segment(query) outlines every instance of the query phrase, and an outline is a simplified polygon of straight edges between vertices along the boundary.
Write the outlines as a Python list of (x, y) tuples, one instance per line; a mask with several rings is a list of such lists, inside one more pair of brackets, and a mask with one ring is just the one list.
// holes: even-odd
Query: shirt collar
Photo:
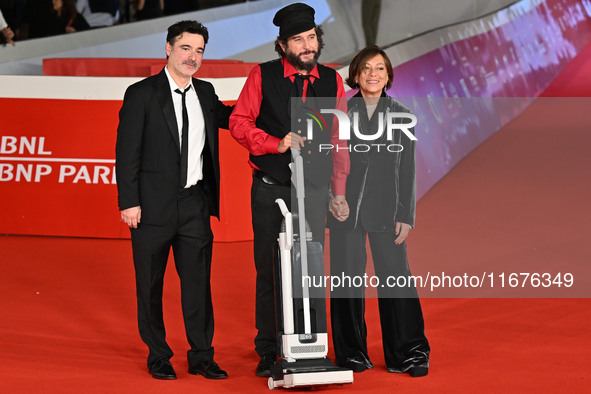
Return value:
[[(164, 69), (166, 75), (168, 79), (170, 88), (173, 93), (178, 87), (176, 83), (170, 74), (167, 68), (167, 66), (165, 66)], [(190, 78), (189, 83), (181, 90), (185, 90), (188, 87), (190, 86), (194, 89), (192, 82), (192, 78)]]
[[(282, 58), (281, 60), (284, 68), (284, 78), (286, 77), (290, 77), (297, 74), (300, 74), (295, 68), (286, 58)], [(316, 64), (309, 74), (310, 75), (315, 78), (319, 78), (319, 74), (317, 65)]]

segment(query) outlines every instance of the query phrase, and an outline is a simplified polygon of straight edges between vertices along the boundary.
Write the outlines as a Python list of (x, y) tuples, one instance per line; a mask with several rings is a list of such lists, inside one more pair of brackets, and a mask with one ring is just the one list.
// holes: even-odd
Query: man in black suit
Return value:
[(166, 46), (167, 64), (161, 72), (132, 85), (127, 89), (119, 116), (116, 152), (116, 170), (119, 206), (122, 221), (130, 227), (135, 270), (138, 305), (138, 323), (140, 335), (149, 348), (148, 367), (153, 377), (159, 379), (176, 379), (176, 374), (169, 360), (173, 354), (165, 339), (162, 306), (163, 279), (169, 252), (172, 247), (177, 272), (180, 278), (182, 306), (187, 338), (190, 345), (188, 353), (189, 373), (202, 375), (212, 380), (229, 376), (213, 360), (214, 350), (212, 344), (214, 325), (210, 285), (210, 273), (213, 237), (210, 225), (210, 216), (219, 217), (219, 186), (218, 127), (227, 128), (231, 109), (220, 102), (211, 84), (191, 77), (200, 67), (208, 35), (207, 28), (195, 21), (181, 21), (169, 27)]

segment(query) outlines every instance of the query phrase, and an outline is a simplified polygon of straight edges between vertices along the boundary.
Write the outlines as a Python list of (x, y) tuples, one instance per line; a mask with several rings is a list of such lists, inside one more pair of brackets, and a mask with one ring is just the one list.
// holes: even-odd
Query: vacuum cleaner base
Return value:
[(290, 388), (304, 386), (315, 386), (333, 384), (344, 384), (353, 383), (353, 372), (349, 369), (334, 366), (328, 357), (323, 359), (309, 360), (299, 360), (291, 362), (284, 360), (279, 360), (271, 369), (272, 376), (268, 380), (268, 386), (271, 390), (279, 387)]

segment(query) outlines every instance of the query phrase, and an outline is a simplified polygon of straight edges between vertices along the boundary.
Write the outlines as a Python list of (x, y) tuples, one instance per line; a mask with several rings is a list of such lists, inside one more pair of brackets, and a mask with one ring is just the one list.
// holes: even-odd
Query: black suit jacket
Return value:
[[(119, 122), (116, 147), (116, 172), (118, 192), (118, 204), (120, 210), (140, 205), (142, 210), (141, 222), (149, 224), (164, 224), (171, 216), (176, 206), (176, 200), (181, 187), (179, 180), (180, 176), (180, 151), (179, 134), (168, 80), (163, 68), (159, 74), (149, 77), (130, 86), (126, 91), (122, 107), (119, 113)], [(211, 83), (193, 78), (192, 82), (199, 100), (203, 113), (205, 125), (205, 145), (203, 151), (203, 186), (208, 202), (210, 215), (219, 217), (219, 187), (220, 173), (219, 169), (218, 128), (228, 128), (228, 121), (232, 108), (220, 102)]]
[[(397, 128), (393, 134), (393, 141), (386, 140), (386, 132), (376, 141), (361, 141), (352, 131), (349, 145), (353, 147), (359, 144), (372, 146), (368, 151), (364, 146), (350, 151), (350, 173), (347, 179), (346, 198), (350, 208), (349, 218), (344, 222), (338, 222), (329, 215), (329, 227), (336, 229), (352, 229), (362, 222), (365, 230), (372, 232), (394, 232), (396, 222), (402, 222), (414, 227), (415, 221), (416, 192), (415, 157), (415, 141), (411, 140)], [(383, 93), (372, 120), (368, 119), (367, 111), (362, 95), (359, 93), (348, 101), (349, 117), (353, 125), (353, 113), (359, 113), (359, 130), (362, 135), (374, 135), (379, 125), (377, 114), (387, 112), (412, 113), (408, 107)], [(401, 152), (389, 152), (386, 148), (392, 144), (399, 144), (403, 148)], [(395, 118), (395, 123), (403, 123), (402, 118)], [(371, 144), (382, 144), (379, 149)], [(414, 128), (409, 130), (414, 136)], [(391, 150), (399, 150), (393, 146)]]

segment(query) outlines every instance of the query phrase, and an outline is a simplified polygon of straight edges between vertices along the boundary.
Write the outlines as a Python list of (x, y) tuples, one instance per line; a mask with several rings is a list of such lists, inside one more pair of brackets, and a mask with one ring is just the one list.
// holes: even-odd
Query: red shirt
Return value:
[[(278, 147), (281, 139), (273, 136), (261, 129), (256, 127), (256, 120), (259, 116), (262, 99), (261, 72), (260, 66), (256, 66), (251, 71), (245, 83), (229, 121), (230, 131), (235, 140), (249, 151), (252, 155), (279, 154)], [(339, 140), (338, 135), (338, 121), (334, 119), (331, 134), (331, 143), (334, 147), (332, 151), (333, 159), (333, 173), (331, 177), (332, 190), (334, 195), (345, 195), (346, 187), (346, 179), (349, 173), (350, 163), (346, 140)], [(336, 108), (347, 114), (346, 96), (341, 76), (336, 72), (337, 86), (337, 97), (342, 98), (337, 103)], [(284, 77), (289, 77), (292, 83), (299, 72), (285, 58), (281, 60), (284, 68)], [(319, 77), (318, 69), (315, 67), (310, 73), (310, 82), (314, 83), (315, 79)], [(304, 80), (304, 101), (308, 80)], [(253, 169), (257, 167), (249, 161)]]

